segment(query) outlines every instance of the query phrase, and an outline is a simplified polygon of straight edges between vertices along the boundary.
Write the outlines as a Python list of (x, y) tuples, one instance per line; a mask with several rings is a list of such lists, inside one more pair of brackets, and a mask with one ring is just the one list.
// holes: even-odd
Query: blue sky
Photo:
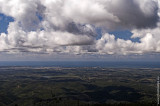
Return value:
[(36, 0), (30, 1), (28, 0), (24, 1), (18, 0), (14, 0), (10, 1), (2, 0), (0, 4), (0, 57), (2, 61), (9, 60), (54, 60), (72, 60), (113, 61), (117, 61), (122, 60), (126, 61), (131, 60), (138, 61), (142, 60), (153, 61), (158, 61), (160, 58), (159, 54), (160, 52), (160, 39), (159, 35), (160, 31), (159, 13), (159, 5), (157, 0), (143, 0), (141, 1), (133, 0), (127, 1), (129, 0), (113, 0), (114, 2), (107, 0), (96, 1), (86, 0), (79, 1), (71, 0), (66, 0), (66, 2), (60, 1), (55, 1), (55, 2), (47, 0), (46, 1), (40, 0), (38, 4)]
[(7, 33), (7, 29), (8, 29), (9, 22), (13, 22), (15, 20), (13, 18), (5, 15), (1, 13), (0, 14), (0, 33)]
[(117, 30), (119, 31), (115, 30), (117, 31), (112, 31), (108, 33), (111, 34), (115, 35), (116, 39), (121, 38), (119, 39), (130, 40), (133, 42), (139, 42), (139, 38), (132, 38), (130, 37), (134, 34), (128, 30)]

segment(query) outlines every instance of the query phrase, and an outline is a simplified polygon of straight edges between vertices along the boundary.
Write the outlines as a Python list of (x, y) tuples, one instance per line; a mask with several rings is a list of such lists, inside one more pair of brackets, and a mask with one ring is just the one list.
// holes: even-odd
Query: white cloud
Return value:
[[(74, 0), (0, 0), (0, 12), (6, 15), (14, 18), (14, 22), (10, 22), (7, 30), (8, 34), (1, 33), (0, 38), (0, 51), (15, 52), (42, 52), (46, 53), (51, 52), (72, 53), (79, 54), (87, 53), (104, 54), (122, 54), (154, 52), (160, 52), (160, 36), (159, 38), (160, 30), (159, 32), (160, 25), (157, 25), (159, 20), (158, 11), (159, 11), (158, 2), (157, 0), (80, 0), (82, 1)], [(133, 42), (130, 40), (119, 39), (115, 39), (115, 36), (110, 34), (106, 33), (98, 40), (96, 40), (97, 33), (96, 32), (96, 27), (100, 27), (106, 31), (119, 29), (123, 30), (124, 29), (131, 30), (133, 34), (132, 38), (140, 37), (140, 42)]]

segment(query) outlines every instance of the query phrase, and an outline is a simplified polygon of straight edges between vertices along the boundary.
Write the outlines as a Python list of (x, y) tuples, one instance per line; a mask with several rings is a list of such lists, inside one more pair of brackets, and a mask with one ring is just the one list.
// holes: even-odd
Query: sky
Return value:
[(160, 61), (160, 3), (156, 0), (0, 0), (0, 61), (58, 61), (63, 60), (67, 61), (70, 60), (79, 61), (83, 60), (88, 61), (122, 61), (120, 60), (129, 61)]

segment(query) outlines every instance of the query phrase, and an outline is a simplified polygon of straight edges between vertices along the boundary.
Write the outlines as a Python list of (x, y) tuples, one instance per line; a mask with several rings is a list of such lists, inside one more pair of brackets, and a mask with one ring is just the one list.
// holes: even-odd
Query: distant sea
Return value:
[(112, 62), (106, 61), (108, 62), (104, 61), (0, 61), (0, 65), (1, 67), (4, 66), (18, 66), (35, 67), (95, 67), (112, 68), (160, 68), (160, 62), (146, 62), (140, 61), (136, 62), (138, 61), (130, 62), (127, 61), (123, 62), (125, 61), (121, 61), (115, 62), (117, 61)]

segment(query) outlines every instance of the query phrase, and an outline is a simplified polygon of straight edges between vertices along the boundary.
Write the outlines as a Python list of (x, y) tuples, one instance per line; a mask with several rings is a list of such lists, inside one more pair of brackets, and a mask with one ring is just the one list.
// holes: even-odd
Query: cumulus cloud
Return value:
[(104, 26), (108, 29), (122, 28), (134, 28), (134, 27), (138, 28), (155, 27), (158, 20), (158, 16), (157, 13), (158, 9), (157, 2), (152, 0), (81, 0), (81, 4), (79, 1), (75, 0), (67, 0), (67, 1), (64, 5), (64, 15), (72, 19), (76, 22), (87, 23), (93, 24), (97, 26)]
[[(7, 31), (9, 33), (0, 33), (0, 52), (7, 52), (11, 53), (16, 52), (34, 52), (41, 53), (39, 52), (48, 53), (56, 52), (65, 53), (71, 53), (80, 54), (84, 53), (107, 54), (129, 54), (136, 53), (160, 52), (160, 46), (159, 27), (160, 29), (159, 20), (159, 7), (158, 0), (80, 0), (82, 1), (74, 0), (0, 0), (0, 13), (10, 16), (14, 18), (14, 22), (10, 22)], [(122, 30), (127, 30), (133, 31), (132, 39), (138, 37), (140, 40), (140, 42), (133, 42), (130, 40), (119, 39), (121, 38), (116, 39), (115, 35), (108, 34), (107, 31)], [(97, 36), (100, 34), (95, 30), (100, 27), (105, 33), (103, 33), (101, 38), (97, 40)]]

